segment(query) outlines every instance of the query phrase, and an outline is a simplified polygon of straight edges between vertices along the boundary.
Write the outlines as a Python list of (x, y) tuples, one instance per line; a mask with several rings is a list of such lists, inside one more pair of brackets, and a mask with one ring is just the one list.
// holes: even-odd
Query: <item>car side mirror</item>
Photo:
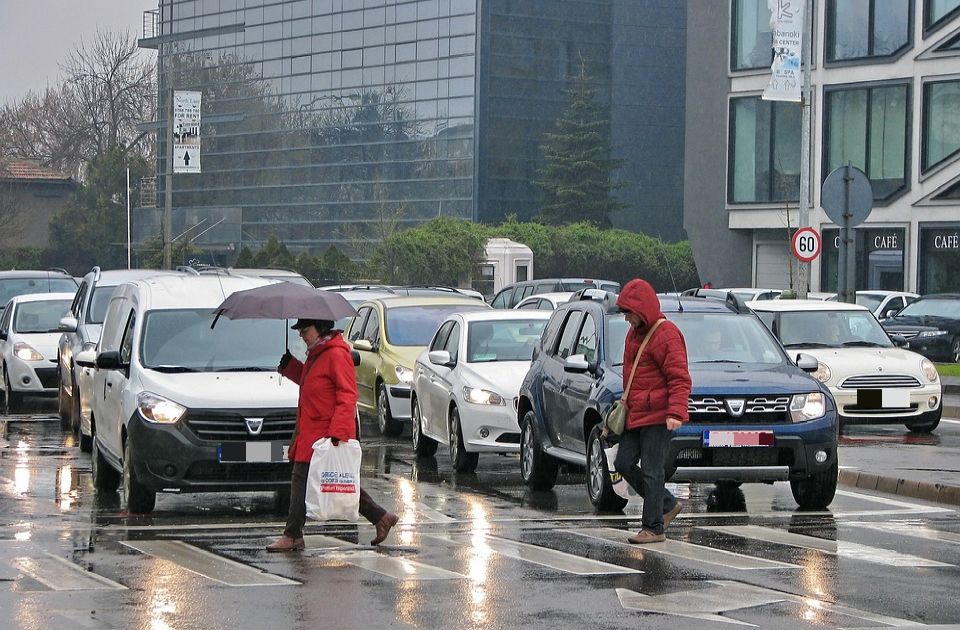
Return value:
[(819, 366), (819, 362), (816, 357), (808, 354), (800, 353), (796, 356), (796, 363), (799, 368), (808, 373), (816, 372)]
[(373, 346), (369, 340), (363, 339), (358, 339), (353, 342), (354, 349), (360, 351), (373, 352)]
[(68, 333), (72, 333), (77, 331), (78, 325), (78, 321), (75, 317), (69, 316), (65, 316), (59, 320), (58, 329), (61, 332)]
[(120, 352), (116, 350), (100, 352), (96, 357), (95, 364), (97, 368), (108, 370), (121, 370), (126, 368), (126, 365), (121, 361)]
[(351, 356), (355, 367), (360, 365), (361, 363), (361, 357), (359, 353), (355, 350), (351, 350)]
[(564, 362), (564, 371), (574, 373), (585, 373), (589, 371), (590, 365), (583, 354), (579, 354), (575, 355), (572, 355), (566, 358)]
[(444, 350), (428, 351), (428, 359), (432, 364), (447, 367), (453, 366), (453, 362), (449, 352)]
[(81, 367), (88, 368), (92, 368), (96, 367), (96, 360), (97, 358), (95, 350), (84, 350), (74, 356), (74, 362)]
[(901, 335), (890, 335), (890, 339), (895, 346), (899, 348), (905, 348), (909, 346), (909, 342), (906, 338)]

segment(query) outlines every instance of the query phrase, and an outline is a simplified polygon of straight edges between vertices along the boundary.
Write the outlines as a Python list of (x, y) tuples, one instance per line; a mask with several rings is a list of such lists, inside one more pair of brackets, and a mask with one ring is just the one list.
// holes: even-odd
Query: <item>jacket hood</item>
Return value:
[(643, 279), (635, 279), (630, 281), (625, 285), (617, 299), (617, 306), (622, 310), (626, 310), (640, 315), (646, 327), (659, 319), (664, 317), (660, 309), (660, 301), (651, 285)]

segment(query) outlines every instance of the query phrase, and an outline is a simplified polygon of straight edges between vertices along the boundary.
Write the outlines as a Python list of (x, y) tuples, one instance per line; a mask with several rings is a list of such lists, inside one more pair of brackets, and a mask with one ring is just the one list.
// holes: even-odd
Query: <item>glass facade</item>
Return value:
[(728, 202), (733, 203), (756, 203), (799, 200), (800, 163), (801, 111), (800, 104), (763, 100), (758, 96), (732, 99), (730, 107), (730, 129), (728, 169)]
[(766, 0), (732, 0), (731, 69), (735, 71), (768, 67), (772, 62), (772, 34), (770, 28), (770, 12)]
[(921, 223), (920, 232), (920, 248), (919, 293), (956, 292), (960, 286), (960, 224), (946, 224), (925, 226)]
[(960, 10), (960, 0), (924, 0), (924, 28), (929, 29), (935, 27), (946, 20), (954, 13)]
[(922, 156), (922, 167), (925, 171), (941, 163), (960, 151), (960, 80), (929, 82), (923, 85)]
[(844, 88), (825, 91), (825, 104), (823, 178), (835, 169), (848, 163), (861, 169), (871, 179), (875, 200), (887, 199), (907, 188), (909, 134), (910, 126), (908, 120), (909, 86), (898, 84), (864, 88)]
[[(855, 290), (879, 290), (902, 291), (905, 285), (904, 267), (905, 255), (905, 230), (901, 228), (870, 228), (862, 226), (853, 230), (856, 253), (855, 270)], [(821, 265), (821, 290), (833, 292), (837, 290), (840, 236), (840, 229), (829, 228), (822, 231), (823, 243), (823, 251)]]
[(913, 11), (913, 0), (830, 0), (827, 5), (826, 26), (827, 30), (826, 57), (828, 61), (850, 60), (893, 55), (909, 46)]

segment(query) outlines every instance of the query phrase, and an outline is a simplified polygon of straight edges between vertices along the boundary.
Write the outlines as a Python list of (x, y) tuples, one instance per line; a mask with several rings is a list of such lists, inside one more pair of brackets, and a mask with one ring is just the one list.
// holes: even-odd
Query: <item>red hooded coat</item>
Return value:
[(290, 461), (309, 463), (313, 453), (312, 445), (320, 438), (329, 437), (345, 440), (356, 439), (356, 415), (357, 393), (355, 370), (350, 349), (339, 331), (334, 331), (320, 339), (308, 353), (304, 363), (293, 357), (280, 373), (298, 384), (300, 388), (296, 429), (288, 453)]
[[(665, 320), (654, 332), (639, 360), (626, 404), (629, 409), (625, 428), (632, 429), (649, 425), (664, 424), (668, 415), (684, 422), (689, 421), (688, 404), (692, 383), (688, 369), (687, 356), (684, 338), (674, 323)], [(650, 284), (640, 279), (634, 279), (627, 283), (618, 297), (617, 304), (620, 308), (638, 314), (643, 321), (642, 327), (631, 329), (626, 338), (623, 361), (623, 380), (625, 389), (639, 347), (651, 324), (664, 317), (660, 310), (659, 300)]]

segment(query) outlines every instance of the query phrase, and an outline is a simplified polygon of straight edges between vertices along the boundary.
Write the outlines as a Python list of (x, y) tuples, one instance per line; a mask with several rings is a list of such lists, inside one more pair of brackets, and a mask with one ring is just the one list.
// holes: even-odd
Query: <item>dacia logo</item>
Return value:
[(739, 417), (743, 415), (745, 408), (745, 399), (725, 399), (725, 406), (732, 417)]
[(245, 418), (245, 423), (249, 434), (255, 436), (260, 434), (263, 426), (264, 419), (262, 418)]

